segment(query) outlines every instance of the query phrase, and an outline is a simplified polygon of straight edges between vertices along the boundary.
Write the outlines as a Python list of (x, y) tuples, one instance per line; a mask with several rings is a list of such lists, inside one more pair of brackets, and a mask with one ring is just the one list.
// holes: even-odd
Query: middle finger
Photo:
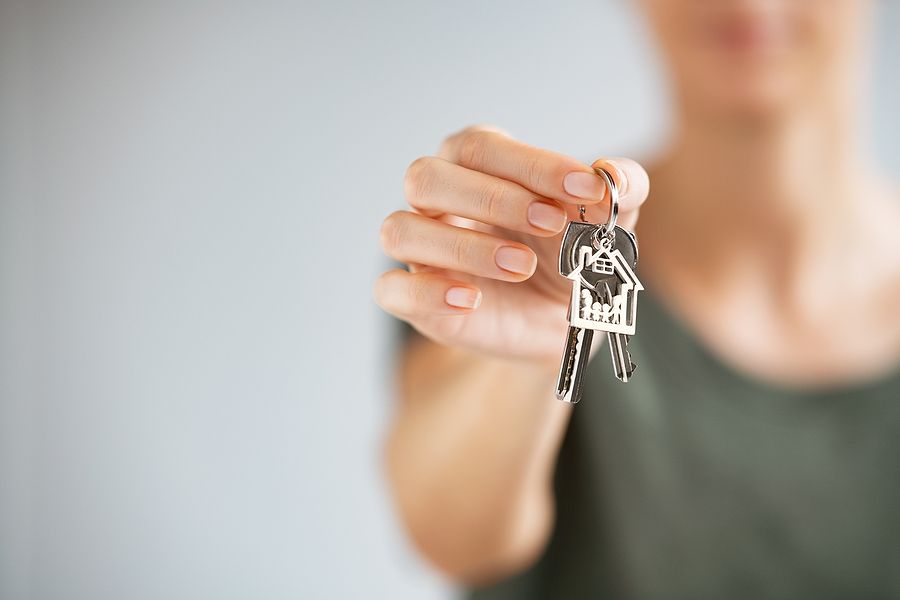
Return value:
[(537, 265), (537, 256), (527, 245), (480, 232), (459, 228), (412, 212), (398, 211), (391, 214), (383, 223), (381, 233), (381, 244), (387, 254), (401, 262), (460, 272), (503, 281), (518, 282), (528, 279), (534, 272)]

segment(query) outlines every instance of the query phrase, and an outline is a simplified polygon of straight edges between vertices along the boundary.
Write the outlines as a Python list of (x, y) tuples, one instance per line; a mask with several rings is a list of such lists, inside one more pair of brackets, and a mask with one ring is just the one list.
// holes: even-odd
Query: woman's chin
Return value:
[(704, 90), (699, 86), (695, 86), (693, 98), (687, 100), (693, 104), (699, 106), (706, 116), (732, 117), (736, 119), (752, 119), (757, 120), (778, 119), (790, 114), (800, 106), (809, 105), (804, 100), (802, 90), (783, 81), (761, 81), (735, 80), (730, 81), (726, 79), (709, 86)]

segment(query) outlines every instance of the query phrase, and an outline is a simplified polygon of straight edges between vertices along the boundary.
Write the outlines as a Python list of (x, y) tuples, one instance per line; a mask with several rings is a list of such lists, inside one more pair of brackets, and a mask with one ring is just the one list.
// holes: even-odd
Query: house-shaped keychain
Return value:
[[(618, 248), (624, 247), (631, 250), (636, 248), (630, 233), (620, 228), (615, 228), (616, 242), (606, 244), (594, 244), (594, 226), (573, 222), (564, 237), (571, 240), (560, 256), (560, 272), (573, 282), (570, 307), (570, 322), (572, 326), (595, 330), (633, 335), (635, 331), (638, 292), (644, 289), (632, 268), (636, 261), (634, 253), (628, 260)], [(620, 240), (618, 236), (625, 236), (629, 238)]]

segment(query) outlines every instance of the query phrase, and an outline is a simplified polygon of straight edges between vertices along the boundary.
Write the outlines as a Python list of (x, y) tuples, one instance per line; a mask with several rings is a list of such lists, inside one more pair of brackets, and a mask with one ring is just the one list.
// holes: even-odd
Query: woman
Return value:
[(628, 385), (615, 381), (606, 351), (591, 361), (583, 401), (575, 407), (552, 399), (565, 332), (569, 282), (556, 273), (561, 230), (586, 204), (588, 220), (604, 223), (608, 206), (604, 184), (585, 163), (522, 143), (491, 127), (471, 127), (446, 139), (437, 156), (417, 159), (406, 174), (406, 195), (414, 211), (393, 213), (383, 222), (382, 243), (388, 254), (411, 267), (382, 274), (374, 290), (379, 304), (417, 329), (402, 360), (400, 403), (387, 442), (388, 470), (398, 509), (417, 546), (441, 571), (476, 588), (475, 597), (750, 598), (900, 597), (900, 484), (896, 475), (900, 446), (900, 215), (897, 194), (873, 167), (860, 139), (861, 82), (873, 5), (868, 1), (642, 0), (643, 9), (668, 63), (677, 108), (672, 142), (646, 170), (632, 160), (609, 157), (593, 164), (609, 170), (622, 193), (619, 223), (636, 231), (640, 246), (639, 274), (645, 287), (630, 348), (638, 368)]

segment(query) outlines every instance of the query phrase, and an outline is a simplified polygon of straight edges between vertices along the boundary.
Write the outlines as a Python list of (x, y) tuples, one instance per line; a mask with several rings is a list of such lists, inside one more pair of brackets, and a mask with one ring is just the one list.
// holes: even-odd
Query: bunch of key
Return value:
[(572, 281), (572, 292), (568, 310), (569, 327), (557, 385), (556, 395), (558, 399), (574, 403), (580, 401), (584, 372), (588, 363), (594, 330), (606, 332), (615, 375), (622, 382), (628, 382), (636, 368), (628, 351), (628, 338), (635, 333), (638, 291), (644, 290), (634, 271), (638, 256), (636, 239), (632, 233), (614, 224), (618, 201), (612, 178), (604, 171), (597, 170), (607, 183), (612, 199), (609, 223), (597, 224), (573, 221), (569, 223), (563, 238), (559, 260), (559, 273)]

